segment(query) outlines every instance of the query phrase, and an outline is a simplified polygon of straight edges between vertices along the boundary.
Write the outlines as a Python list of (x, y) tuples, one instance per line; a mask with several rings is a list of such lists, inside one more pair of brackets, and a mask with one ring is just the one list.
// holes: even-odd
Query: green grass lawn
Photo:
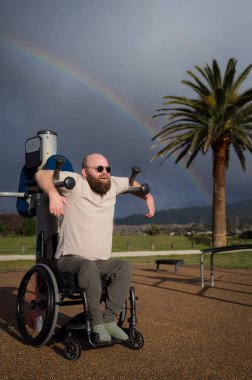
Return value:
[[(176, 236), (172, 237), (167, 235), (147, 236), (114, 236), (113, 241), (113, 252), (125, 252), (125, 257), (127, 257), (127, 251), (149, 251), (153, 250), (157, 251), (170, 250), (194, 249), (199, 250), (209, 247), (210, 242), (208, 237), (198, 237), (193, 240), (184, 236)], [(10, 238), (4, 238), (0, 239), (0, 255), (21, 254), (35, 254), (35, 246), (36, 244), (35, 237), (12, 237)], [(222, 268), (237, 268), (252, 269), (252, 252), (230, 252), (226, 253), (215, 254), (214, 261), (215, 267)], [(34, 265), (35, 261), (12, 261), (0, 262), (0, 271), (25, 270)], [(167, 258), (170, 256), (162, 256), (154, 255), (146, 257), (132, 257), (126, 259), (135, 264), (151, 264), (155, 265), (155, 260), (160, 257)], [(178, 258), (183, 259), (186, 265), (199, 265), (200, 255), (172, 255), (172, 258)], [(239, 244), (248, 244), (252, 243), (250, 240), (243, 240), (233, 239), (228, 243), (232, 245)], [(209, 265), (210, 255), (205, 255), (204, 262), (206, 269)]]
[[(114, 252), (154, 250), (162, 251), (163, 250), (200, 249), (209, 247), (210, 241), (208, 238), (198, 238), (192, 241), (191, 239), (183, 236), (176, 236), (172, 237), (167, 235), (147, 236), (137, 236), (133, 235), (127, 236), (120, 236), (114, 235), (112, 251)], [(35, 254), (36, 238), (35, 237), (9, 237), (0, 239), (0, 255), (17, 254)]]
[[(148, 251), (155, 250), (155, 251), (192, 249), (199, 250), (210, 247), (210, 237), (207, 236), (203, 237), (194, 237), (161, 235), (151, 236), (148, 235), (144, 236), (136, 235), (122, 236), (114, 235), (112, 251), (115, 252), (138, 251)], [(34, 254), (36, 247), (36, 238), (35, 237), (16, 237), (0, 238), (0, 255), (17, 254)], [(252, 240), (230, 239), (228, 243), (232, 245), (239, 244), (252, 244)]]
[(168, 235), (164, 235), (148, 236), (150, 235), (142, 236), (117, 236), (117, 235), (113, 237), (113, 252), (130, 251), (147, 251), (156, 250), (160, 251), (165, 250), (195, 249), (199, 249), (204, 248), (209, 246), (208, 241), (200, 242), (193, 242), (186, 237), (182, 236), (176, 236), (172, 237)]
[(36, 246), (36, 237), (12, 237), (0, 238), (0, 255), (7, 255), (26, 254), (35, 254)]

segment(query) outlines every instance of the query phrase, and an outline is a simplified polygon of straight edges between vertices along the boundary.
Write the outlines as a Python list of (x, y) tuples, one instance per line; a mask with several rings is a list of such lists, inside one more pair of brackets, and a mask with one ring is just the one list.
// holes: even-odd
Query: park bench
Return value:
[(175, 265), (175, 273), (179, 272), (178, 271), (179, 266), (184, 264), (184, 261), (180, 259), (160, 259), (156, 260), (156, 266), (157, 264), (156, 271), (159, 271), (159, 268), (161, 264), (164, 265)]

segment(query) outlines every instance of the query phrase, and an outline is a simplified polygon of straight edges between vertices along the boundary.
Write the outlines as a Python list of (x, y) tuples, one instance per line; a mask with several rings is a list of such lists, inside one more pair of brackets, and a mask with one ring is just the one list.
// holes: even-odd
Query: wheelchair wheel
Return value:
[(49, 267), (43, 264), (37, 264), (25, 274), (21, 282), (18, 292), (16, 310), (18, 327), (23, 338), (26, 343), (38, 347), (44, 345), (49, 341), (54, 331), (57, 320), (59, 306), (57, 305), (58, 289), (57, 283), (53, 273)]
[(136, 334), (134, 338), (129, 342), (129, 346), (131, 349), (138, 350), (142, 348), (144, 344), (144, 340), (143, 336), (140, 332), (136, 332)]
[(76, 339), (72, 337), (70, 337), (66, 339), (64, 351), (65, 351), (66, 358), (72, 361), (78, 360), (81, 354), (82, 348), (80, 342)]

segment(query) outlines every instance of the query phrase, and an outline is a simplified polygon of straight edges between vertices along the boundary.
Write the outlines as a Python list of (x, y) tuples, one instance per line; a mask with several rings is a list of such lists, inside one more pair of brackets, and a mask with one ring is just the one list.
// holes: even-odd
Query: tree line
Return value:
[(12, 236), (34, 236), (36, 232), (36, 219), (34, 218), (23, 218), (17, 214), (3, 214), (1, 215), (0, 216), (0, 239), (1, 237)]

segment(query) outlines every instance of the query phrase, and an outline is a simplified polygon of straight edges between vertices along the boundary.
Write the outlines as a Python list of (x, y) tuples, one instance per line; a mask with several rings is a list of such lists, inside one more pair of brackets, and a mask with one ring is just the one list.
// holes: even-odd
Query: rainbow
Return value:
[[(135, 123), (143, 129), (151, 139), (158, 132), (148, 119), (138, 111), (117, 93), (116, 93), (107, 85), (102, 82), (97, 80), (97, 78), (69, 63), (64, 61), (51, 53), (40, 49), (16, 38), (10, 37), (6, 37), (2, 40), (6, 46), (7, 46), (22, 54), (27, 56), (35, 61), (41, 62), (59, 71), (67, 76), (75, 78), (87, 87), (96, 93), (122, 112)], [(182, 171), (184, 176), (186, 176), (192, 184), (204, 197), (208, 203), (211, 203), (211, 195), (208, 189), (194, 168), (186, 169), (183, 163), (178, 163), (178, 165)], [(175, 160), (175, 156), (172, 156), (173, 160)]]

